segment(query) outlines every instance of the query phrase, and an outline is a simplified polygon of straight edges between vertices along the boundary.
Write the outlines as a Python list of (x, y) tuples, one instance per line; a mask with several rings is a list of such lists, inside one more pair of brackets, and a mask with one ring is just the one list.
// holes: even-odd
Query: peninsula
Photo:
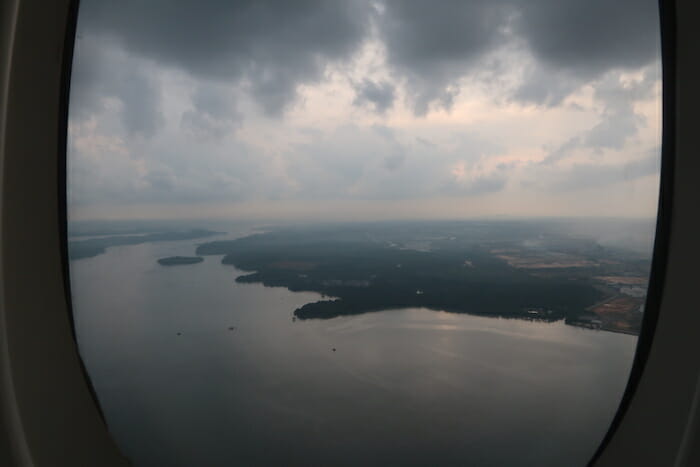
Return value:
[[(298, 319), (327, 318), (396, 308), (421, 307), (454, 312), (552, 321), (564, 319), (573, 324), (585, 321), (586, 325), (612, 322), (628, 333), (638, 331), (642, 297), (624, 295), (626, 288), (600, 278), (625, 277), (644, 282), (649, 268), (648, 259), (622, 251), (602, 247), (594, 241), (566, 236), (540, 224), (504, 223), (432, 223), (428, 225), (354, 225), (342, 227), (279, 229), (234, 240), (203, 243), (197, 249), (197, 255), (223, 254), (222, 262), (246, 271), (255, 271), (235, 278), (238, 283), (261, 283), (267, 286), (281, 286), (293, 291), (313, 291), (323, 295), (325, 299), (304, 305), (293, 312)], [(622, 297), (625, 309), (612, 320), (579, 318), (598, 314), (601, 304)]]

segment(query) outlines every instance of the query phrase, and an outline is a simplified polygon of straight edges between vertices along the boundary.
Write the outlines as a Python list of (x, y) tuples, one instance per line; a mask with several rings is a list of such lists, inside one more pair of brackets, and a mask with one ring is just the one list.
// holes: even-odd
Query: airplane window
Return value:
[(658, 203), (661, 132), (661, 69), (658, 7), (654, 1), (616, 2), (572, 0), (442, 2), (378, 0), (284, 2), (271, 0), (217, 2), (84, 0), (80, 3), (70, 90), (68, 149), (68, 248), (77, 344), (113, 437), (135, 466), (324, 465), (434, 465), (585, 466), (606, 434), (625, 389), (643, 320)]

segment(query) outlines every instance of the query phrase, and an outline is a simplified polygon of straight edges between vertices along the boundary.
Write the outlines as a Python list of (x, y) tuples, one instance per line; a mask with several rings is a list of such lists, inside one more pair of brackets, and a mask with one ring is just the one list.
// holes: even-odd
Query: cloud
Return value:
[(530, 189), (544, 193), (574, 193), (577, 187), (605, 186), (653, 173), (654, 154), (643, 160), (637, 155), (652, 145), (659, 126), (652, 111), (660, 78), (655, 4), (647, 0), (618, 2), (558, 0), (427, 1), (399, 0), (208, 1), (154, 0), (149, 2), (86, 0), (81, 5), (71, 93), (71, 151), (72, 201), (80, 203), (158, 203), (169, 206), (192, 203), (315, 202), (414, 202), (444, 198), (492, 197), (517, 203)]
[(452, 178), (444, 184), (441, 190), (443, 194), (455, 196), (477, 196), (502, 191), (506, 186), (514, 168), (516, 168), (516, 164), (512, 163), (502, 163), (488, 167), (484, 165), (487, 158), (481, 157), (473, 161), (469, 162), (462, 160), (453, 165), (451, 171)]
[(69, 186), (71, 203), (78, 205), (93, 205), (109, 207), (115, 205), (135, 205), (154, 202), (170, 205), (185, 203), (204, 203), (224, 201), (238, 201), (272, 194), (277, 181), (274, 176), (263, 176), (270, 161), (261, 155), (251, 153), (250, 148), (239, 142), (227, 140), (225, 145), (213, 138), (194, 138), (177, 126), (167, 127), (151, 138), (133, 139), (118, 124), (118, 116), (107, 110), (85, 122), (72, 120), (69, 125)]
[(595, 88), (595, 98), (605, 105), (601, 121), (586, 134), (585, 144), (589, 147), (613, 149), (622, 149), (627, 140), (638, 132), (639, 128), (647, 123), (644, 117), (635, 111), (634, 104), (640, 100), (652, 98), (655, 86), (660, 78), (660, 71), (658, 66), (649, 66), (644, 72), (640, 80), (625, 82), (613, 73), (608, 73)]
[[(370, 105), (380, 114), (393, 106), (397, 85), (404, 85), (415, 115), (425, 115), (434, 104), (450, 110), (461, 90), (460, 79), (479, 74), (495, 83), (501, 74), (519, 74), (521, 82), (511, 90), (511, 98), (524, 103), (556, 105), (578, 88), (613, 69), (637, 69), (659, 59), (659, 32), (657, 6), (653, 0), (625, 0), (612, 3), (602, 0), (534, 0), (525, 2), (514, 0), (475, 1), (447, 0), (439, 3), (416, 0), (352, 0), (340, 3), (321, 0), (294, 2), (267, 0), (230, 1), (156, 0), (145, 3), (131, 0), (115, 3), (104, 0), (90, 0), (81, 5), (78, 35), (90, 43), (108, 38), (133, 57), (141, 57), (163, 66), (186, 72), (199, 80), (224, 83), (252, 96), (267, 115), (279, 115), (293, 103), (299, 86), (321, 81), (329, 64), (349, 61), (367, 41), (379, 41), (386, 53), (386, 62), (392, 72), (392, 80), (360, 79), (356, 85), (356, 105)], [(80, 67), (94, 59), (94, 55), (75, 62), (82, 86), (89, 87), (88, 81), (105, 79)], [(133, 112), (134, 127), (148, 127), (137, 121), (142, 117), (151, 122), (148, 112)], [(142, 96), (150, 88), (142, 76)], [(146, 107), (149, 100), (133, 99)]]
[(244, 83), (267, 115), (278, 115), (295, 97), (298, 84), (319, 81), (328, 62), (350, 58), (366, 36), (370, 7), (366, 1), (331, 2), (323, 0), (287, 1), (260, 0), (232, 1), (155, 0), (147, 2), (126, 0), (116, 3), (105, 0), (94, 0), (81, 3), (79, 32), (87, 41), (106, 36), (115, 39), (129, 54), (147, 58), (162, 65), (182, 70), (199, 79), (230, 83)]
[(583, 164), (576, 164), (570, 168), (561, 171), (556, 177), (552, 177), (552, 181), (549, 185), (550, 189), (558, 192), (573, 191), (585, 188), (601, 187), (626, 181), (633, 180), (650, 175), (658, 174), (660, 167), (659, 150), (652, 153), (642, 158), (627, 162), (605, 165), (589, 163)]
[(379, 35), (386, 47), (387, 61), (398, 76), (406, 81), (414, 104), (414, 113), (424, 116), (430, 103), (436, 101), (449, 109), (458, 91), (454, 86), (455, 80), (464, 75), (476, 64), (479, 58), (505, 40), (503, 28), (507, 18), (503, 2), (467, 2), (455, 0), (436, 3), (417, 0), (388, 0), (383, 3), (383, 8), (377, 19)]
[(407, 82), (416, 115), (424, 115), (432, 103), (449, 109), (459, 92), (459, 80), (471, 74), (482, 73), (496, 77), (505, 69), (520, 69), (520, 83), (512, 92), (512, 99), (533, 104), (556, 105), (575, 90), (613, 69), (637, 69), (657, 60), (659, 55), (658, 4), (652, 0), (627, 0), (611, 3), (604, 0), (537, 0), (527, 1), (501, 0), (474, 2), (454, 0), (437, 3), (417, 0), (386, 0), (377, 20), (379, 35), (386, 47), (387, 59), (398, 77)]
[(517, 3), (517, 15), (513, 22), (514, 33), (526, 41), (531, 52), (541, 64), (550, 69), (564, 70), (591, 78), (601, 75), (609, 70), (618, 68), (635, 69), (642, 67), (657, 59), (660, 45), (659, 37), (658, 3), (653, 0), (624, 0), (612, 2), (605, 0), (533, 0)]
[(540, 163), (542, 165), (549, 166), (558, 162), (572, 155), (573, 151), (581, 147), (582, 147), (582, 139), (578, 135), (569, 139), (548, 154)]
[(151, 64), (123, 53), (110, 42), (100, 40), (88, 41), (79, 38), (76, 43), (71, 79), (70, 104), (71, 118), (85, 119), (104, 107), (108, 99), (116, 99), (119, 105), (122, 125), (132, 135), (152, 136), (163, 127), (164, 120), (161, 108), (161, 93), (156, 79), (157, 71)]
[(234, 129), (238, 128), (243, 120), (243, 116), (238, 110), (236, 104), (229, 91), (225, 87), (209, 84), (198, 86), (191, 96), (192, 108), (183, 112), (180, 123), (183, 129), (199, 140), (208, 139), (215, 139), (219, 140), (225, 136), (232, 133)]
[(516, 99), (537, 104), (557, 105), (569, 94), (584, 84), (598, 78), (611, 70), (632, 70), (644, 67), (658, 60), (660, 52), (660, 34), (658, 14), (658, 2), (651, 0), (624, 0), (611, 3), (605, 0), (580, 1), (576, 0), (536, 0), (519, 6), (513, 25), (514, 33), (523, 40), (535, 60), (536, 66), (528, 71), (522, 84), (514, 95)]
[(656, 66), (649, 66), (643, 73), (641, 79), (624, 81), (622, 73), (616, 71), (607, 73), (594, 86), (594, 100), (604, 107), (600, 119), (594, 126), (570, 138), (549, 153), (542, 161), (542, 165), (551, 165), (572, 156), (577, 149), (592, 149), (597, 152), (606, 149), (619, 150), (623, 149), (628, 140), (637, 134), (640, 128), (647, 123), (645, 117), (635, 111), (634, 104), (641, 99), (649, 99), (653, 96), (654, 86), (657, 82), (660, 72)]
[(476, 196), (491, 193), (498, 192), (504, 189), (508, 179), (504, 174), (492, 174), (488, 175), (483, 175), (472, 178), (467, 181), (459, 182), (454, 182), (446, 186), (443, 192), (446, 194), (456, 196)]
[(405, 155), (400, 152), (390, 155), (386, 156), (383, 160), (383, 165), (386, 169), (391, 170), (395, 170), (401, 167), (405, 160)]
[(354, 86), (356, 94), (353, 104), (357, 106), (371, 105), (377, 113), (382, 114), (392, 107), (395, 99), (395, 88), (393, 84), (387, 81), (383, 81), (375, 82), (368, 79), (365, 79)]
[(567, 69), (549, 67), (535, 61), (532, 61), (523, 66), (522, 76), (519, 83), (510, 91), (509, 99), (521, 104), (554, 107), (562, 104), (565, 99), (589, 81), (590, 75), (574, 75)]

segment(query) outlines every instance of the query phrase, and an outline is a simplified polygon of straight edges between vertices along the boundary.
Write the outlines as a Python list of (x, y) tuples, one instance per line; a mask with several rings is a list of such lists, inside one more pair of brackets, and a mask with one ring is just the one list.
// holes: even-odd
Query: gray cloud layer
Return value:
[(417, 0), (386, 0), (386, 12), (379, 17), (381, 36), (386, 44), (390, 62), (407, 79), (414, 93), (416, 114), (424, 114), (430, 102), (437, 101), (448, 108), (453, 98), (455, 81), (476, 66), (484, 65), (479, 60), (489, 53), (508, 44), (520, 44), (536, 59), (536, 66), (527, 70), (523, 82), (513, 95), (514, 99), (540, 104), (556, 104), (582, 84), (614, 68), (639, 68), (657, 59), (659, 46), (658, 5), (654, 0), (627, 0), (611, 2), (604, 0), (583, 1), (573, 0), (542, 0), (522, 1), (494, 0), (489, 2), (453, 0), (436, 3)]
[(382, 40), (386, 45), (389, 62), (401, 76), (405, 77), (413, 95), (415, 112), (420, 115), (427, 113), (429, 103), (436, 100), (446, 107), (450, 106), (455, 94), (451, 86), (455, 80), (466, 73), (481, 56), (505, 40), (503, 28), (509, 8), (501, 2), (469, 2), (454, 0), (439, 3), (416, 0), (388, 0), (384, 3), (385, 9), (378, 17), (378, 27)]
[(146, 2), (131, 0), (115, 1), (84, 1), (80, 14), (80, 32), (90, 40), (97, 36), (108, 35), (118, 40), (129, 53), (149, 58), (159, 63), (180, 68), (199, 78), (229, 82), (245, 81), (267, 114), (278, 114), (295, 96), (297, 83), (319, 80), (326, 62), (348, 57), (366, 36), (370, 11), (365, 1), (338, 2), (323, 0), (284, 1), (262, 0), (232, 1), (155, 0)]
[(122, 124), (129, 133), (151, 136), (157, 132), (164, 122), (161, 110), (161, 92), (147, 66), (143, 61), (123, 53), (101, 40), (84, 41), (79, 37), (72, 71), (71, 88), (71, 118), (85, 119), (105, 106), (105, 98), (117, 98), (122, 105), (121, 114)]
[(373, 106), (374, 110), (379, 113), (383, 113), (394, 105), (395, 96), (395, 86), (391, 83), (387, 81), (375, 82), (368, 79), (365, 79), (354, 86), (357, 95), (354, 102), (355, 105), (369, 105)]
[[(386, 51), (386, 69), (381, 78), (354, 76), (350, 82), (358, 115), (366, 108), (383, 120), (399, 107), (398, 99), (405, 96), (415, 115), (422, 116), (435, 106), (449, 109), (460, 91), (460, 79), (472, 76), (497, 87), (502, 77), (514, 70), (519, 73), (517, 83), (499, 90), (497, 99), (554, 107), (585, 84), (594, 84), (594, 100), (604, 109), (598, 122), (554, 148), (544, 160), (530, 167), (539, 176), (564, 181), (548, 185), (562, 191), (588, 183), (612, 183), (654, 173), (653, 158), (618, 165), (610, 164), (602, 171), (583, 164), (564, 170), (557, 165), (580, 148), (597, 151), (622, 149), (646, 122), (634, 111), (634, 101), (648, 98), (658, 76), (649, 70), (642, 81), (623, 88), (618, 71), (650, 69), (658, 62), (659, 40), (657, 5), (653, 0), (491, 0), (479, 1), (357, 0), (135, 1), (82, 0), (71, 93), (71, 120), (82, 121), (111, 105), (128, 141), (130, 159), (109, 167), (87, 158), (81, 160), (75, 191), (86, 199), (101, 190), (106, 200), (172, 202), (244, 200), (257, 198), (333, 199), (403, 199), (420, 197), (481, 195), (504, 190), (518, 166), (505, 164), (457, 180), (449, 168), (462, 163), (469, 169), (477, 167), (482, 158), (504, 151), (470, 136), (448, 149), (412, 133), (399, 135), (382, 125), (361, 129), (349, 124), (330, 133), (309, 134), (305, 141), (276, 151), (278, 159), (255, 153), (243, 140), (218, 144), (245, 124), (244, 118), (283, 117), (298, 96), (298, 86), (321, 82), (332, 64), (351, 63), (368, 41), (379, 41)], [(166, 97), (157, 80), (164, 71), (176, 71), (197, 84), (189, 87), (177, 129), (163, 130)], [(261, 115), (248, 112), (242, 96), (258, 105)]]
[[(657, 4), (652, 0), (589, 1), (569, 0), (522, 0), (463, 1), (387, 0), (378, 3), (379, 14), (368, 0), (331, 1), (325, 0), (287, 1), (262, 0), (230, 1), (156, 0), (147, 2), (94, 0), (82, 2), (79, 30), (87, 42), (101, 36), (114, 37), (129, 53), (180, 69), (200, 78), (230, 83), (244, 83), (268, 115), (278, 114), (295, 98), (297, 84), (319, 81), (327, 63), (349, 58), (370, 35), (370, 22), (374, 22), (387, 51), (389, 63), (399, 78), (406, 81), (417, 114), (424, 114), (432, 101), (449, 108), (457, 92), (456, 81), (474, 68), (485, 55), (507, 44), (520, 44), (537, 62), (527, 70), (523, 81), (513, 95), (514, 99), (541, 104), (556, 104), (582, 84), (614, 68), (639, 68), (658, 58), (659, 40)], [(371, 102), (379, 112), (390, 107), (394, 94), (390, 83), (363, 82), (358, 87), (358, 103)], [(75, 81), (81, 85), (95, 78), (95, 70), (78, 70)]]

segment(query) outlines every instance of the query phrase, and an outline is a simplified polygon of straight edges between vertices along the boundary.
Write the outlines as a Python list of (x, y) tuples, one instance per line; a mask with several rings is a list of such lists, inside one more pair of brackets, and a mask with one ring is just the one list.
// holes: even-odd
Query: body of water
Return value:
[(235, 277), (243, 272), (221, 264), (221, 256), (208, 256), (203, 263), (163, 268), (155, 260), (165, 256), (194, 254), (194, 240), (111, 247), (103, 255), (71, 262), (74, 313), (80, 349), (112, 433), (125, 455), (137, 466), (317, 465), (322, 466), (362, 465), (585, 466), (607, 430), (625, 387), (636, 343), (634, 336), (575, 328), (564, 324), (481, 317), (422, 309), (395, 310), (324, 320), (293, 321), (293, 309), (320, 298), (317, 293), (294, 293), (285, 289), (235, 283)]

